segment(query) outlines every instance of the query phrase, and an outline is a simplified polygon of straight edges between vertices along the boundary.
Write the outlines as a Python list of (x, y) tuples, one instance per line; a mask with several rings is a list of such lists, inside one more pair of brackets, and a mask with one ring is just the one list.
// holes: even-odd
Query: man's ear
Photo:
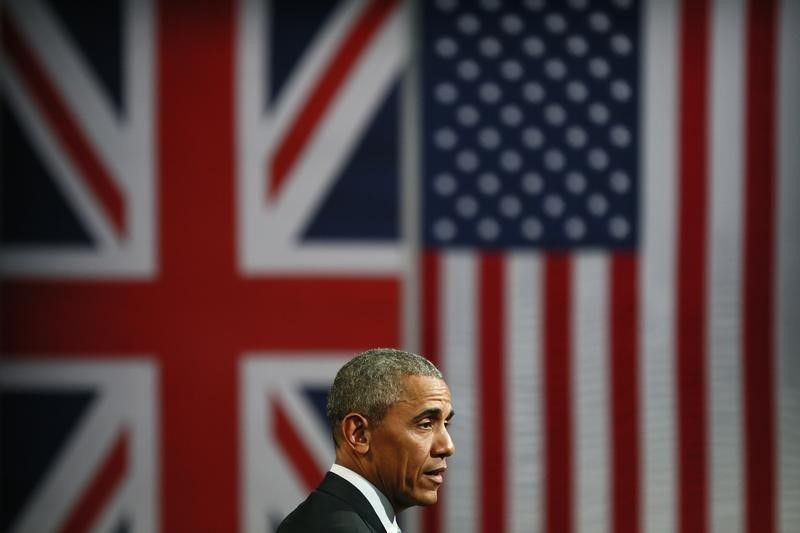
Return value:
[(367, 453), (369, 449), (370, 431), (368, 420), (363, 415), (354, 412), (346, 415), (341, 422), (341, 428), (345, 444), (357, 453), (362, 454)]

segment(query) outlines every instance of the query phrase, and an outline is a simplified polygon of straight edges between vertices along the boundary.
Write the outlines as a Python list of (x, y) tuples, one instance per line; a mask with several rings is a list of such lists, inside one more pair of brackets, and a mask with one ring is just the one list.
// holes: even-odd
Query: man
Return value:
[(337, 373), (329, 394), (327, 409), (335, 446), (335, 462), (319, 486), (279, 526), (278, 533), (353, 532), (399, 532), (395, 514), (413, 505), (434, 505), (446, 470), (446, 458), (454, 454), (454, 446), (446, 428), (453, 415), (450, 392), (439, 370), (427, 359), (405, 351), (381, 348), (363, 352), (346, 363)]

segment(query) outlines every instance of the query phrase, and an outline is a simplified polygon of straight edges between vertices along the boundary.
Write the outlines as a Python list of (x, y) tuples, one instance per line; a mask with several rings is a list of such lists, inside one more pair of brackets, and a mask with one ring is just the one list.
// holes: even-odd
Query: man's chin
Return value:
[(425, 491), (425, 493), (420, 495), (420, 496), (417, 500), (417, 505), (422, 506), (430, 506), (436, 504), (438, 501), (438, 487), (434, 488), (435, 489)]

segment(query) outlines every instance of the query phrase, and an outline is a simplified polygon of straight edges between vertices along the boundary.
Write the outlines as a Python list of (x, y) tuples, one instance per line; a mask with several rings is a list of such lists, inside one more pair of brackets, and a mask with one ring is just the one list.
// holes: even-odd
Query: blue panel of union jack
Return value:
[[(632, 248), (637, 241), (638, 101), (638, 9), (615, 10), (608, 2), (596, 2), (588, 9), (585, 2), (549, 3), (537, 0), (508, 3), (490, 2), (434, 2), (425, 4), (423, 76), (424, 112), (424, 242), (429, 246), (533, 247), (547, 249), (569, 249), (577, 247)], [(613, 28), (608, 13), (614, 13)]]

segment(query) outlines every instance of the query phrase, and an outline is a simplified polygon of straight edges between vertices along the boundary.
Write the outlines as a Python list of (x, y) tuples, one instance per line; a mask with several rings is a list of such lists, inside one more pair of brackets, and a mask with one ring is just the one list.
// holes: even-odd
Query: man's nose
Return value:
[(448, 457), (453, 455), (455, 451), (454, 444), (446, 427), (443, 426), (437, 437), (433, 451), (433, 455), (437, 457)]

